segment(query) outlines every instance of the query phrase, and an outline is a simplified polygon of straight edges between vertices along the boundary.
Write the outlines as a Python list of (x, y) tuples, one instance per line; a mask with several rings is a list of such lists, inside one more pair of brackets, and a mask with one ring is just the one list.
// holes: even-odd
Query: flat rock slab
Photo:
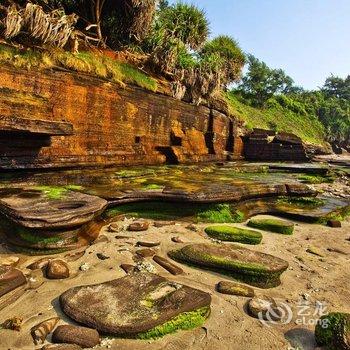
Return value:
[[(198, 322), (198, 316), (204, 320), (208, 315), (210, 308), (211, 298), (209, 294), (187, 286), (168, 281), (164, 278), (154, 274), (145, 272), (143, 273), (134, 273), (125, 277), (100, 284), (76, 287), (67, 291), (60, 296), (60, 303), (64, 313), (79, 323), (91, 328), (95, 328), (100, 332), (123, 337), (135, 337), (148, 338), (157, 337), (179, 329), (186, 329), (186, 325), (182, 323), (188, 317), (192, 317), (195, 312)], [(192, 322), (197, 323), (192, 318)]]
[(232, 244), (223, 245), (209, 244), (191, 244), (180, 248), (182, 249), (172, 251), (168, 253), (170, 257), (178, 261), (201, 267), (232, 276), (236, 279), (252, 285), (264, 288), (270, 288), (280, 285), (280, 276), (288, 267), (288, 262), (268, 254), (258, 252)]
[(53, 136), (60, 136), (73, 135), (73, 126), (71, 123), (63, 122), (56, 122), (43, 120), (22, 118), (15, 116), (8, 116), (0, 115), (0, 131), (5, 132), (32, 134), (46, 135)]
[(239, 227), (236, 227), (228, 225), (213, 225), (205, 228), (205, 231), (208, 236), (214, 239), (219, 239), (217, 240), (236, 242), (255, 245), (260, 243), (262, 239), (262, 235), (259, 231), (251, 230)]
[(53, 331), (52, 338), (53, 342), (58, 343), (63, 343), (74, 344), (80, 346), (84, 348), (92, 348), (100, 343), (99, 333), (94, 329), (84, 327), (69, 325), (60, 325)]
[(43, 187), (41, 188), (25, 189), (21, 188), (0, 189), (0, 214), (4, 215), (10, 220), (26, 228), (45, 229), (54, 229), (71, 228), (80, 226), (93, 220), (97, 214), (102, 212), (107, 205), (106, 200), (100, 198), (75, 191), (70, 191), (63, 187), (56, 189), (54, 193), (50, 188)]
[(350, 205), (350, 199), (342, 199), (325, 196), (319, 196), (315, 199), (319, 199), (321, 204), (316, 206), (299, 204), (297, 201), (289, 203), (284, 201), (281, 201), (280, 198), (262, 198), (245, 201), (233, 206), (232, 210), (238, 210), (244, 213), (245, 218), (249, 218), (256, 215), (268, 214), (308, 222), (325, 223), (332, 217), (347, 211)]
[(250, 227), (258, 229), (265, 231), (269, 231), (282, 234), (290, 235), (293, 233), (294, 229), (294, 223), (283, 220), (275, 219), (260, 219), (254, 218), (249, 221), (247, 225)]
[(226, 281), (220, 281), (217, 285), (217, 290), (219, 293), (232, 295), (248, 297), (252, 297), (256, 294), (255, 293), (254, 289), (250, 287), (236, 282)]
[(12, 266), (0, 266), (0, 297), (4, 295), (22, 285), (26, 283), (26, 279), (22, 272), (21, 271), (11, 267)]

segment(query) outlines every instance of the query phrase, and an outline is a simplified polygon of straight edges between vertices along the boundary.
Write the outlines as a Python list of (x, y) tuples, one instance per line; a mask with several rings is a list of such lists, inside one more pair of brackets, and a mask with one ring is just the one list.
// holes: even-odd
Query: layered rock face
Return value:
[[(121, 88), (114, 84), (88, 76), (58, 71), (23, 71), (1, 67), (0, 98), (0, 168), (6, 169), (112, 165), (151, 164), (225, 160), (229, 152), (238, 158), (242, 150), (242, 140), (237, 134), (237, 123), (220, 112), (201, 106), (196, 106), (176, 100), (168, 96), (157, 94), (132, 86)], [(26, 127), (13, 127), (19, 124)]]
[(277, 133), (271, 130), (255, 129), (250, 134), (245, 137), (244, 148), (244, 155), (247, 160), (262, 161), (297, 161), (302, 162), (308, 160), (306, 153), (306, 151), (301, 139), (296, 135), (289, 133)]

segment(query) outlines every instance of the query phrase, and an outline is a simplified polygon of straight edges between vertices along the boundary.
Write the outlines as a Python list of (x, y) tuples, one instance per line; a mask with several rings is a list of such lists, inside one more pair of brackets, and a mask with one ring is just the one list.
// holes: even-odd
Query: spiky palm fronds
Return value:
[(7, 10), (7, 15), (4, 22), (5, 22), (5, 37), (7, 38), (11, 38), (17, 35), (21, 30), (23, 22), (23, 10), (19, 11), (15, 5), (11, 5)]
[(105, 6), (103, 14), (104, 19), (102, 25), (104, 31), (108, 39), (109, 43), (112, 47), (116, 47), (133, 42), (140, 43), (149, 33), (153, 20), (156, 8), (156, 0), (107, 0)]
[(166, 8), (160, 12), (158, 20), (165, 31), (165, 37), (175, 38), (181, 41), (192, 49), (197, 49), (201, 47), (209, 36), (209, 23), (203, 10), (201, 10), (195, 6), (179, 2)]
[(246, 60), (245, 55), (241, 49), (236, 41), (231, 37), (222, 35), (217, 37), (212, 40), (207, 42), (204, 46), (200, 53), (200, 55), (204, 58), (208, 56), (215, 56), (219, 59), (221, 59), (220, 68), (225, 78), (224, 84), (226, 85), (236, 81), (240, 79), (242, 70)]
[(42, 43), (58, 47), (64, 47), (71, 36), (78, 18), (75, 14), (67, 15), (61, 10), (54, 10), (48, 13), (44, 12), (41, 6), (28, 2), (24, 9), (18, 9), (15, 5), (11, 5), (8, 10), (5, 22), (5, 38), (9, 39), (18, 35), (22, 30)]

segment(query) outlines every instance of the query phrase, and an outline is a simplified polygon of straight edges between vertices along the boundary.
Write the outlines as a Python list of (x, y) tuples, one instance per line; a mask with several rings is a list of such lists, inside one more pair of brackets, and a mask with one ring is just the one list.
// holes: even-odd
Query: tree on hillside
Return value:
[(338, 98), (345, 99), (350, 101), (350, 75), (343, 79), (341, 77), (337, 77), (332, 75), (328, 78), (327, 78), (322, 90), (328, 98), (329, 97), (333, 97)]
[(217, 91), (240, 78), (245, 61), (245, 56), (235, 40), (228, 36), (220, 36), (207, 42), (209, 31), (209, 23), (204, 12), (195, 6), (179, 2), (169, 6), (165, 1), (158, 8), (151, 34), (146, 41), (145, 50), (150, 53), (150, 60), (156, 71), (165, 75), (173, 81), (173, 93), (174, 97), (187, 100), (198, 104), (202, 99), (209, 100)]
[(264, 107), (268, 99), (278, 93), (287, 93), (291, 91), (293, 84), (293, 79), (287, 75), (285, 73), (282, 69), (270, 69), (265, 62), (261, 61), (252, 55), (248, 55), (248, 70), (242, 79), (242, 83), (239, 85), (238, 90), (251, 100), (252, 104), (260, 107)]
[(202, 58), (207, 56), (214, 55), (219, 62), (220, 68), (222, 75), (222, 87), (226, 89), (227, 85), (237, 81), (241, 78), (242, 69), (245, 63), (246, 58), (243, 52), (236, 41), (232, 37), (222, 35), (217, 37), (206, 43), (200, 53), (200, 55)]

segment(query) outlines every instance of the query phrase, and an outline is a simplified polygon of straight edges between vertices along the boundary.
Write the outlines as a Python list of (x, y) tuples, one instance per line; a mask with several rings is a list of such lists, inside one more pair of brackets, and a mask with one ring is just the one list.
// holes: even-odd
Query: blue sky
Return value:
[(213, 36), (220, 34), (229, 34), (237, 40), (244, 51), (253, 54), (273, 68), (282, 68), (294, 79), (295, 83), (309, 89), (313, 89), (322, 85), (327, 76), (332, 74), (344, 77), (350, 74), (350, 0), (185, 0), (185, 2), (192, 3), (205, 10), (210, 21)]

